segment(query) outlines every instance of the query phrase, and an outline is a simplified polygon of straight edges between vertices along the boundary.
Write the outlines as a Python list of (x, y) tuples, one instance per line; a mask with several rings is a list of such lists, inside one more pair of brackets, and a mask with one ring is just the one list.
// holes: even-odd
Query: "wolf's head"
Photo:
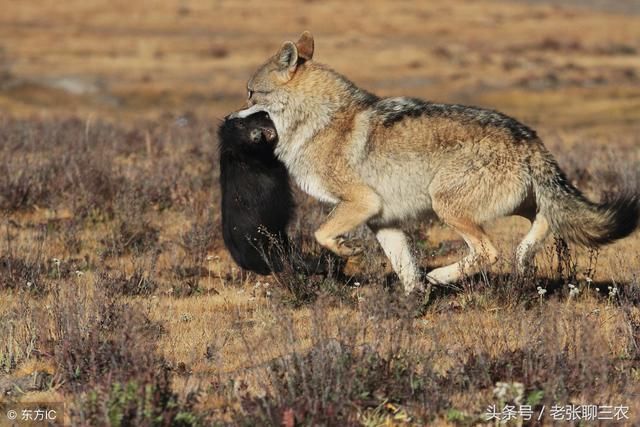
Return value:
[(295, 80), (302, 80), (308, 64), (312, 60), (314, 49), (314, 43), (313, 36), (306, 30), (295, 44), (289, 40), (283, 44), (277, 53), (270, 58), (256, 71), (247, 83), (247, 100), (248, 106), (259, 105), (264, 107), (269, 112), (280, 112), (290, 100), (295, 84)]
[(329, 68), (312, 60), (314, 52), (314, 41), (312, 35), (305, 31), (296, 43), (288, 41), (254, 73), (247, 84), (248, 96), (248, 108), (234, 113), (234, 117), (246, 117), (258, 111), (267, 111), (273, 121), (278, 132), (279, 141), (275, 149), (277, 156), (288, 165), (295, 162), (299, 147), (311, 139), (330, 124), (338, 111), (342, 110), (346, 111), (353, 106), (352, 111), (369, 105), (378, 98), (358, 88), (343, 76)]

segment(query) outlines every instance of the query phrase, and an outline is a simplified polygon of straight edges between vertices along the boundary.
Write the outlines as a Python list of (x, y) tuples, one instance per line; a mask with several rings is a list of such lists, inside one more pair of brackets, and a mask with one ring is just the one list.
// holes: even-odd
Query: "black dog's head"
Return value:
[(245, 118), (226, 118), (220, 128), (219, 133), (221, 144), (231, 144), (244, 146), (266, 144), (271, 145), (277, 142), (277, 133), (273, 123), (266, 112), (257, 112)]

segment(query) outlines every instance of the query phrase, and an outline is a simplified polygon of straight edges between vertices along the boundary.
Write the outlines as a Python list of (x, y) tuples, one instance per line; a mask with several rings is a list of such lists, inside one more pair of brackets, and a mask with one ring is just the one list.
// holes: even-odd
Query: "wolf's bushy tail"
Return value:
[(533, 161), (531, 169), (539, 212), (546, 218), (555, 234), (564, 239), (588, 247), (597, 247), (625, 237), (632, 233), (638, 226), (640, 215), (640, 199), (637, 194), (629, 193), (623, 193), (611, 200), (601, 203), (595, 203), (590, 201), (577, 189), (569, 183), (564, 173), (548, 151), (541, 147), (541, 150)]

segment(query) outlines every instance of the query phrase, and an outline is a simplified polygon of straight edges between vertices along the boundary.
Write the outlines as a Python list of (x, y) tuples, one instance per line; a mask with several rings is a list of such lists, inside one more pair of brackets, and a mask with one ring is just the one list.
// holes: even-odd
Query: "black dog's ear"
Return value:
[(272, 142), (276, 140), (277, 138), (277, 134), (275, 128), (271, 127), (264, 127), (261, 129), (264, 137), (267, 142)]

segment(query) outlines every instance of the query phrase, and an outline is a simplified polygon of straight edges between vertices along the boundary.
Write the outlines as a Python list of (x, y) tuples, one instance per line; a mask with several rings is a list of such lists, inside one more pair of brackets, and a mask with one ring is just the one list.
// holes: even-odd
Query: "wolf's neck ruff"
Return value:
[(283, 143), (276, 146), (275, 154), (288, 166), (292, 164), (298, 159), (300, 150), (313, 139), (316, 134), (329, 125), (337, 109), (336, 105), (321, 99), (316, 99), (312, 98), (300, 99), (294, 96), (290, 96), (288, 101), (282, 110), (270, 114)]
[(329, 125), (334, 114), (335, 106), (322, 101), (312, 103), (307, 100), (292, 99), (283, 110), (272, 115), (272, 119), (278, 131), (282, 136), (280, 140), (285, 142), (276, 146), (275, 154), (285, 165), (298, 186), (306, 193), (324, 202), (337, 203), (338, 199), (322, 185), (322, 181), (315, 170), (314, 163), (309, 161), (308, 151), (313, 149), (311, 142), (316, 134)]
[(293, 154), (312, 140), (322, 130), (331, 125), (340, 111), (360, 110), (371, 106), (378, 98), (359, 88), (345, 77), (321, 64), (312, 63), (307, 65), (305, 71), (308, 75), (305, 83), (299, 84), (298, 93), (288, 93), (287, 100), (278, 111), (270, 112), (282, 141), (276, 149), (276, 153), (286, 165), (288, 159), (293, 160), (297, 157)]

